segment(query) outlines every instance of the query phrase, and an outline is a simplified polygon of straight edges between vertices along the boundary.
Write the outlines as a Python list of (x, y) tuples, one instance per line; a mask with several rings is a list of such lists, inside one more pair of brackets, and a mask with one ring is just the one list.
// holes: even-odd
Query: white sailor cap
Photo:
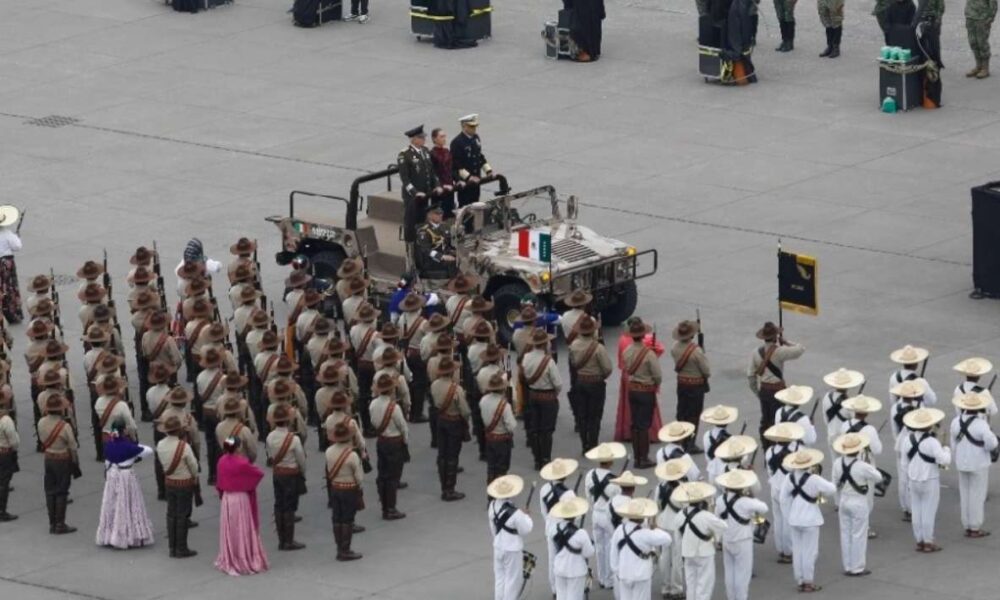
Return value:
[(475, 127), (479, 126), (479, 114), (473, 113), (460, 118), (459, 120), (462, 125), (467, 125)]

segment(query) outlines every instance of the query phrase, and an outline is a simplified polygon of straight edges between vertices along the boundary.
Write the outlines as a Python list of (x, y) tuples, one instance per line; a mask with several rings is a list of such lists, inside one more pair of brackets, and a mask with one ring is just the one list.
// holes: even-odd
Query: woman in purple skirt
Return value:
[(138, 479), (133, 471), (133, 466), (152, 454), (152, 448), (133, 442), (126, 434), (127, 424), (122, 420), (116, 420), (111, 426), (111, 437), (104, 444), (105, 472), (105, 483), (99, 524), (96, 536), (97, 545), (125, 549), (153, 544), (152, 523), (148, 515), (142, 491)]

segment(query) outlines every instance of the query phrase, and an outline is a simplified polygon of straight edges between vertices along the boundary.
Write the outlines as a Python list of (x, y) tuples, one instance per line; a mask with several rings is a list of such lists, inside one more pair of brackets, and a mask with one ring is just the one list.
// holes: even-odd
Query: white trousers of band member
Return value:
[(680, 536), (675, 535), (676, 531), (669, 531), (674, 541), (668, 548), (661, 550), (658, 563), (658, 567), (662, 579), (661, 590), (661, 595), (682, 595), (685, 589), (684, 580), (683, 558), (681, 554)]
[(495, 551), (493, 560), (495, 583), (494, 600), (517, 600), (523, 581), (523, 551)]
[(984, 506), (986, 499), (988, 487), (989, 469), (986, 468), (974, 471), (958, 471), (961, 512), (961, 520), (964, 528), (968, 530), (981, 530), (984, 520)]
[[(738, 542), (724, 543), (722, 548), (726, 595), (728, 600), (747, 600), (749, 596), (749, 588), (753, 566), (753, 542), (752, 537)], [(710, 599), (711, 589), (709, 595), (705, 597)]]
[(556, 600), (584, 600), (586, 591), (586, 576), (574, 577), (566, 577), (556, 576)]
[(614, 583), (614, 578), (610, 566), (610, 558), (611, 546), (610, 541), (613, 534), (613, 529), (594, 524), (592, 531), (594, 538), (596, 570), (596, 579), (597, 583), (606, 588), (612, 587)]
[(615, 590), (617, 600), (651, 600), (651, 595), (652, 579), (632, 581), (625, 581), (620, 579), (616, 581)]
[(780, 501), (772, 496), (771, 511), (773, 522), (771, 531), (775, 547), (779, 554), (790, 555), (792, 551), (791, 542), (791, 531), (781, 507)]
[(897, 455), (897, 478), (900, 507), (906, 512), (912, 512), (911, 498), (909, 488), (909, 481), (907, 469), (902, 467), (901, 462)]
[(934, 532), (936, 513), (938, 508), (940, 492), (940, 483), (939, 478), (933, 478), (926, 481), (910, 481), (909, 485), (912, 511), (912, 527), (915, 539), (919, 543), (930, 543), (934, 541)]
[(859, 573), (865, 570), (870, 510), (869, 502), (867, 496), (861, 496), (854, 494), (843, 494), (838, 515), (839, 519), (842, 561), (845, 573)]
[(550, 589), (554, 595), (556, 590), (555, 584), (554, 563), (554, 558), (558, 551), (554, 543), (551, 538), (547, 538), (546, 542), (547, 548), (547, 572)]
[(684, 557), (684, 568), (687, 600), (711, 600), (713, 594), (715, 582), (715, 556), (708, 557)]
[(791, 526), (793, 569), (795, 580), (799, 585), (814, 582), (815, 566), (818, 554), (820, 527), (816, 526), (810, 527), (801, 527)]

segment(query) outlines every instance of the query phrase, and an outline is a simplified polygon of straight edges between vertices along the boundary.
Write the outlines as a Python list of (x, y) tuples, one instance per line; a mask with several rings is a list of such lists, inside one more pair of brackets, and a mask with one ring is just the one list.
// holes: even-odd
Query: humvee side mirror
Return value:
[(574, 221), (578, 218), (578, 199), (574, 196), (570, 196), (567, 201), (567, 220)]

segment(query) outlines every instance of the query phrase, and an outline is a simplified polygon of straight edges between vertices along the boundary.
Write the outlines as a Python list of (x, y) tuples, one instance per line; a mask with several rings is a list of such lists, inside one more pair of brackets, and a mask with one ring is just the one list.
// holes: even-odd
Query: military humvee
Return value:
[[(589, 290), (594, 296), (594, 310), (600, 313), (604, 324), (617, 325), (632, 315), (637, 303), (636, 280), (657, 272), (657, 253), (654, 248), (640, 252), (626, 243), (602, 236), (588, 228), (577, 224), (578, 204), (575, 196), (561, 201), (551, 185), (512, 194), (502, 175), (494, 180), (500, 187), (491, 198), (484, 192), (481, 201), (457, 210), (454, 221), (449, 224), (456, 253), (456, 265), (459, 271), (476, 273), (480, 279), (480, 292), (494, 302), (500, 338), (507, 342), (524, 296), (534, 294), (545, 305), (559, 310), (561, 300), (577, 289)], [(394, 164), (384, 170), (364, 175), (353, 181), (348, 198), (298, 191), (290, 193), (288, 215), (267, 217), (283, 234), (283, 251), (276, 256), (278, 264), (288, 264), (297, 254), (309, 257), (314, 276), (334, 282), (339, 265), (345, 258), (362, 256), (368, 268), (374, 302), (384, 306), (403, 273), (414, 272), (413, 250), (402, 240), (403, 204), (399, 192), (393, 189), (393, 177), (399, 172)], [(533, 231), (544, 231), (550, 234), (546, 244), (550, 261), (527, 257), (518, 243)], [(307, 212), (301, 205), (305, 199), (316, 207), (317, 202), (343, 202), (347, 209), (342, 218), (325, 205), (321, 211)], [(421, 279), (422, 290), (449, 296), (443, 281)], [(385, 179), (385, 190), (362, 198), (361, 185)]]

